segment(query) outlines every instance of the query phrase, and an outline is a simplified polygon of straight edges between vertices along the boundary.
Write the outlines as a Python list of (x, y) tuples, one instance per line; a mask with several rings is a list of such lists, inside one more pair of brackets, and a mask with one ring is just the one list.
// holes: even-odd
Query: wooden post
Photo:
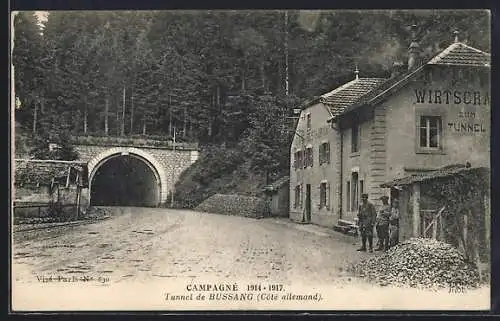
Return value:
[(432, 226), (433, 224), (432, 229), (432, 238), (436, 240), (437, 240), (437, 226), (439, 217), (437, 217), (434, 221), (433, 219)]
[(71, 167), (72, 166), (68, 166), (67, 176), (66, 179), (66, 183), (65, 187), (68, 188), (70, 183)]
[(421, 222), (420, 211), (420, 185), (418, 182), (413, 184), (413, 236), (415, 237), (419, 237), (420, 235), (420, 226)]
[(75, 201), (76, 207), (76, 219), (80, 218), (79, 217), (79, 212), (80, 194), (79, 177), (79, 172), (77, 172), (76, 181), (75, 180), (76, 186), (76, 203)]

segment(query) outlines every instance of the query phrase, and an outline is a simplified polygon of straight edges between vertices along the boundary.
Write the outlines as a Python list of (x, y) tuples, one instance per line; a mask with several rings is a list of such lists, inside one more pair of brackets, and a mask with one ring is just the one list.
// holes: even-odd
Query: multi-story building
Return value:
[(339, 220), (354, 221), (362, 193), (368, 193), (370, 202), (380, 206), (379, 196), (395, 197), (398, 190), (381, 188), (381, 184), (392, 179), (414, 173), (433, 170), (448, 165), (470, 163), (474, 166), (489, 166), (490, 150), (490, 54), (469, 46), (455, 39), (455, 42), (426, 63), (420, 64), (418, 60), (418, 43), (414, 40), (410, 46), (408, 63), (403, 72), (396, 72), (389, 78), (359, 78), (356, 72), (355, 79), (303, 105), (291, 149), (290, 192), (290, 218), (299, 221), (307, 221), (326, 226), (336, 225)]

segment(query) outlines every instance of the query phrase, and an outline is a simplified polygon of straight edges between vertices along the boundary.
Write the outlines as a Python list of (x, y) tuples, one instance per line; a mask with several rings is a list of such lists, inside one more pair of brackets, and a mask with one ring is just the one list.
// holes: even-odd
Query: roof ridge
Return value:
[(450, 53), (450, 52), (461, 44), (460, 42), (455, 42), (439, 53), (426, 63), (424, 65), (428, 64), (432, 64), (436, 63), (445, 56)]
[(491, 56), (491, 54), (480, 50), (471, 46), (468, 45), (462, 42), (455, 42), (442, 51), (431, 59), (426, 63), (424, 64), (437, 64), (441, 60), (447, 55), (455, 49), (460, 46), (471, 50), (484, 55), (487, 56)]
[(468, 45), (464, 43), (460, 42), (459, 44), (460, 44), (466, 47), (467, 48), (468, 48), (477, 52), (480, 53), (487, 55), (492, 55), (489, 53), (485, 52), (481, 50)]
[(350, 81), (320, 96), (320, 98), (327, 98), (336, 93), (346, 88), (359, 81), (362, 78), (358, 78)]

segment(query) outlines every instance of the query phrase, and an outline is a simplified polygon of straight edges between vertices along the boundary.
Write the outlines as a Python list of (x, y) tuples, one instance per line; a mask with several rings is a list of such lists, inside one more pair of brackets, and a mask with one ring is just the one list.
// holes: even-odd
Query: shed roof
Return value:
[(426, 172), (422, 172), (395, 179), (384, 183), (379, 186), (384, 188), (388, 188), (396, 186), (403, 186), (412, 184), (418, 182), (422, 182), (431, 180), (459, 175), (470, 172), (479, 171), (487, 172), (490, 170), (486, 167), (467, 167), (464, 165), (451, 165), (432, 171)]
[(82, 173), (80, 176), (82, 180), (81, 183), (84, 187), (88, 186), (88, 170), (86, 162), (72, 161), (46, 160), (22, 159), (16, 159), (15, 163), (14, 184), (18, 186), (21, 185), (50, 185), (53, 179), (58, 180), (67, 177), (69, 171), (72, 178), (76, 177), (76, 172)]
[(283, 186), (285, 184), (289, 182), (289, 176), (284, 176), (263, 188), (265, 189), (264, 190), (268, 192), (272, 192), (277, 190)]

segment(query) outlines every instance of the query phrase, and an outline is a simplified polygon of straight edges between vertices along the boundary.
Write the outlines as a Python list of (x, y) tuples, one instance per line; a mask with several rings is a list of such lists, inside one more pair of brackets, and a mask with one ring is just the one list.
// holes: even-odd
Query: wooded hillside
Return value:
[(452, 43), (454, 30), (460, 30), (460, 40), (480, 49), (490, 52), (490, 22), (488, 11), (302, 11), (298, 10), (228, 11), (58, 11), (50, 12), (42, 28), (33, 12), (22, 12), (15, 15), (14, 50), (12, 60), (15, 67), (15, 91), (19, 101), (15, 118), (25, 130), (34, 134), (42, 146), (48, 139), (62, 140), (72, 134), (128, 136), (161, 135), (168, 138), (175, 132), (178, 141), (197, 141), (202, 145), (236, 153), (253, 173), (265, 173), (272, 178), (288, 171), (288, 149), (293, 130), (292, 109), (303, 99), (322, 94), (353, 78), (355, 66), (359, 68), (361, 77), (389, 77), (394, 61), (405, 61), (410, 38), (410, 24), (417, 24), (423, 60), (428, 58)]

